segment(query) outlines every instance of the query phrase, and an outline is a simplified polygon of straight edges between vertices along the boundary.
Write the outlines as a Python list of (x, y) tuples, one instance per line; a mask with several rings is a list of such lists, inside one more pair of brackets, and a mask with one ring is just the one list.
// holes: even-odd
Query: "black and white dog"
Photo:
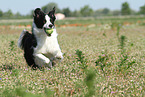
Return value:
[[(63, 55), (60, 48), (58, 43), (57, 36), (58, 35), (55, 28), (54, 23), (54, 22), (56, 18), (54, 14), (55, 12), (55, 7), (47, 14), (45, 14), (40, 8), (36, 8), (34, 12), (34, 19), (32, 27), (32, 33), (30, 33), (24, 29), (21, 34), (18, 41), (18, 47), (24, 50), (24, 56), (28, 65), (34, 68), (39, 67), (47, 67), (51, 68), (53, 66), (53, 62), (57, 62), (62, 60), (63, 59)], [(50, 34), (47, 33), (46, 29), (52, 29), (53, 32)]]

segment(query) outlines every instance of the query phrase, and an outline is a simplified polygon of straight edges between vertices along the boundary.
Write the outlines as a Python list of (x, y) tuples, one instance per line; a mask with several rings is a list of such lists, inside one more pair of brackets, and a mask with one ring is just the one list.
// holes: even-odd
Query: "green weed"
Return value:
[(87, 63), (87, 59), (85, 59), (85, 55), (82, 53), (83, 52), (77, 49), (76, 52), (77, 58), (76, 58), (78, 62), (82, 63), (80, 64), (79, 64), (82, 70), (83, 69), (84, 69), (86, 76), (85, 80), (84, 78), (84, 83), (86, 84), (87, 88), (87, 93), (85, 95), (86, 97), (90, 97), (94, 95), (95, 93), (95, 87), (94, 83), (96, 75), (94, 69), (92, 68), (88, 69), (87, 67), (88, 67)]
[(96, 65), (97, 67), (98, 65), (105, 74), (104, 68), (110, 66), (111, 64), (109, 61), (109, 60), (111, 56), (105, 52), (106, 53), (102, 52), (102, 54), (98, 56), (100, 58), (97, 59), (95, 63), (96, 63)]
[(76, 58), (78, 62), (80, 62), (79, 66), (80, 64), (80, 68), (85, 69), (88, 67), (87, 63), (87, 59), (85, 59), (85, 57), (83, 53), (81, 53), (83, 52), (77, 49), (75, 54), (77, 55), (77, 58)]
[[(117, 34), (118, 40), (120, 44), (119, 45), (119, 49), (121, 49), (120, 61), (118, 63), (119, 71), (125, 72), (123, 71), (126, 70), (130, 68), (135, 62), (135, 60), (131, 61), (129, 61), (133, 59), (131, 59), (130, 58), (126, 51), (125, 46), (125, 45), (127, 38), (127, 37), (123, 35), (122, 34), (119, 38), (120, 26), (117, 26)], [(132, 58), (132, 56), (130, 57)]]
[(90, 69), (86, 71), (86, 75), (85, 82), (87, 86), (88, 90), (85, 96), (88, 97), (93, 97), (91, 96), (95, 95), (95, 89), (96, 91), (95, 86), (95, 81), (94, 83), (96, 76), (96, 74), (93, 68), (90, 68)]

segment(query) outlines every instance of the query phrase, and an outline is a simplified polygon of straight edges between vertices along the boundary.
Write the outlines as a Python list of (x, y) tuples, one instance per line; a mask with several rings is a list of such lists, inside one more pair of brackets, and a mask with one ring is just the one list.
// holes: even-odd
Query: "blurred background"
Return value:
[(91, 17), (110, 16), (115, 16), (134, 15), (145, 15), (145, 1), (143, 0), (100, 0), (102, 1), (98, 0), (68, 0), (70, 1), (62, 0), (42, 0), (44, 1), (36, 0), (25, 0), (21, 1), (17, 0), (5, 0), (0, 2), (0, 19), (13, 19), (28, 18), (26, 19), (32, 18), (33, 14), (33, 10), (38, 7), (41, 8), (42, 8), (43, 11), (47, 13), (49, 11), (55, 6), (56, 8), (56, 13), (60, 13), (64, 15), (66, 17)]

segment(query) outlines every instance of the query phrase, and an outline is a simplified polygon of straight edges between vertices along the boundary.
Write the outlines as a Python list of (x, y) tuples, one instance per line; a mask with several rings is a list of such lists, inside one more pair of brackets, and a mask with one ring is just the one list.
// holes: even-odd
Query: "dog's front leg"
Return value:
[(52, 63), (49, 58), (48, 58), (42, 54), (34, 54), (34, 60), (37, 65), (41, 67), (47, 67), (51, 68), (52, 67)]
[(57, 54), (54, 59), (56, 62), (61, 62), (63, 59), (63, 53), (60, 51), (58, 51)]

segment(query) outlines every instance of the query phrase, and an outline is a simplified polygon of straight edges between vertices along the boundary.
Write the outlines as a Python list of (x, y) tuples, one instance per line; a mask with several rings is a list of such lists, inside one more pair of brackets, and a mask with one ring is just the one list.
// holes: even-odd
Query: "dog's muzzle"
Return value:
[(49, 26), (45, 27), (44, 26), (44, 30), (47, 35), (47, 36), (51, 36), (52, 32), (53, 34), (53, 29), (54, 25), (53, 24), (49, 24)]
[(53, 32), (53, 28), (44, 28), (44, 30), (47, 35), (47, 36), (51, 36), (51, 35)]

